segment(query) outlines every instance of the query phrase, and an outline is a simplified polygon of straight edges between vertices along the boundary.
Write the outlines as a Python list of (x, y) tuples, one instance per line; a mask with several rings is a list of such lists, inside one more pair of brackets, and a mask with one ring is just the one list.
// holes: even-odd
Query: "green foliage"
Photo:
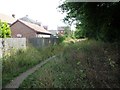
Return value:
[(74, 36), (74, 32), (70, 30), (70, 27), (65, 27), (64, 34), (63, 35), (59, 35), (58, 38), (58, 42), (61, 43), (65, 41), (65, 40), (69, 38), (72, 39), (70, 38), (74, 39), (75, 37)]
[[(66, 63), (64, 59), (65, 58), (63, 58), (59, 56), (55, 58), (41, 68), (33, 74), (31, 75), (21, 84), (20, 89), (23, 88), (21, 89), (26, 88), (74, 88), (78, 87), (85, 88), (85, 84), (87, 88), (88, 87), (87, 84), (86, 80), (82, 80), (86, 77), (84, 73), (83, 71), (82, 73), (82, 70), (79, 72), (73, 68), (72, 67), (71, 65)], [(78, 80), (80, 81), (77, 81)]]
[(81, 38), (85, 38), (85, 36), (82, 30), (81, 29), (77, 29), (75, 32), (75, 36), (77, 39)]
[(70, 35), (71, 31), (69, 27), (65, 27), (65, 31), (64, 36), (67, 37)]
[(71, 44), (64, 48), (63, 53), (59, 55), (55, 58), (46, 64), (33, 74), (28, 77), (22, 84), (20, 87), (21, 88), (116, 88), (120, 86), (120, 82), (119, 78), (120, 74), (118, 62), (119, 62), (118, 57), (119, 59), (118, 51), (120, 51), (116, 48), (120, 47), (117, 43), (111, 43), (113, 44), (100, 42), (94, 40), (90, 40), (88, 41), (84, 41), (79, 43)]
[(7, 56), (2, 59), (2, 65), (3, 63), (2, 68), (3, 66), (2, 71), (2, 77), (3, 75), (2, 79), (3, 80), (2, 82), (3, 86), (4, 86), (8, 83), (15, 77), (19, 75), (20, 73), (24, 72), (30, 68), (34, 66), (42, 61), (43, 61), (48, 58), (56, 54), (58, 54), (63, 50), (63, 46), (59, 45), (59, 46), (57, 45), (53, 45), (55, 46), (50, 46), (42, 48), (36, 48), (32, 47), (32, 46), (27, 48), (27, 50), (18, 50), (17, 52), (13, 52), (12, 50), (11, 56)]
[(59, 35), (58, 38), (58, 42), (59, 44), (63, 42), (64, 41), (66, 37), (63, 35)]
[(76, 24), (77, 28), (81, 29), (85, 36), (85, 37), (92, 38), (97, 39), (95, 40), (100, 40), (113, 42), (116, 41), (120, 41), (120, 34), (119, 36), (120, 30), (119, 31), (120, 27), (120, 11), (119, 13), (120, 7), (120, 2), (95, 2), (91, 3), (87, 2), (66, 2), (66, 1), (61, 5), (59, 7), (63, 13), (66, 12), (67, 14), (68, 15), (64, 18), (64, 22), (65, 21), (69, 23), (73, 23), (71, 22), (76, 21)]
[(0, 22), (0, 38), (12, 37), (11, 36), (11, 31), (9, 25), (5, 22), (1, 22), (1, 19)]

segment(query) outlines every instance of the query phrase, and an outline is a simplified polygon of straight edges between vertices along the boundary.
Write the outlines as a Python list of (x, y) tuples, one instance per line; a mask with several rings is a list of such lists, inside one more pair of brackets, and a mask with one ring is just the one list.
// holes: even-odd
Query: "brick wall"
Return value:
[(17, 34), (21, 34), (23, 38), (24, 37), (29, 38), (36, 37), (36, 35), (35, 31), (34, 31), (30, 28), (24, 25), (20, 22), (16, 22), (15, 24), (11, 26), (11, 34), (13, 38), (17, 38)]

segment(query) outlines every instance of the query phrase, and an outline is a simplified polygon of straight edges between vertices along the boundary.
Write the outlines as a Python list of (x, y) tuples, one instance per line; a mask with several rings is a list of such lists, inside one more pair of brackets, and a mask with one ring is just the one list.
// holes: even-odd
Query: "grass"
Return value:
[(25, 50), (18, 50), (18, 51), (14, 53), (14, 52), (10, 55), (12, 56), (7, 56), (3, 58), (2, 63), (3, 64), (2, 67), (3, 71), (2, 69), (2, 85), (3, 87), (17, 76), (21, 73), (25, 71), (39, 63), (44, 60), (56, 54), (58, 54), (62, 51), (61, 47), (63, 46), (59, 45), (53, 45), (55, 46), (50, 46), (42, 48), (34, 48), (31, 46), (29, 47)]
[(67, 45), (63, 51), (64, 52), (53, 60), (48, 63), (31, 75), (21, 84), (20, 88), (63, 88), (119, 88), (120, 84), (120, 72), (119, 68), (120, 62), (119, 64), (120, 55), (119, 51), (120, 47), (119, 43), (105, 43), (98, 41), (90, 40), (88, 40), (84, 41)]
[(75, 68), (71, 68), (71, 65), (64, 63), (64, 59), (63, 61), (62, 57), (58, 57), (60, 56), (56, 57), (55, 59), (50, 61), (50, 63), (48, 63), (45, 65), (40, 69), (26, 79), (20, 87), (21, 88), (65, 88), (72, 87), (74, 88), (78, 85), (73, 82), (76, 82), (78, 80), (82, 82), (78, 84), (82, 87), (85, 87), (86, 83), (87, 82), (82, 80), (86, 77), (85, 76), (83, 72), (79, 73), (79, 75), (82, 77), (78, 79), (78, 77), (76, 80), (76, 77), (78, 74), (74, 69)]
[[(0, 58), (0, 86), (3, 86), (2, 85), (2, 60)], [(1, 88), (3, 87), (0, 87)]]

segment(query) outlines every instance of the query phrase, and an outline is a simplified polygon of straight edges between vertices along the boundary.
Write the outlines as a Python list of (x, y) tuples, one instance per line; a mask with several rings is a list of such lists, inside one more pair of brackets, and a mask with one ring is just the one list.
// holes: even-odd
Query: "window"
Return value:
[(17, 34), (17, 37), (20, 38), (22, 37), (22, 34)]

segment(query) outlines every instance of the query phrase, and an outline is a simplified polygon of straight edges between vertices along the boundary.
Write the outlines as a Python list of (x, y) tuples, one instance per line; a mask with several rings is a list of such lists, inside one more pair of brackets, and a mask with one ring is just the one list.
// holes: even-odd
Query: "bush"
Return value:
[[(119, 52), (118, 46), (120, 48), (118, 45), (119, 44), (109, 43), (105, 43), (97, 41), (93, 41), (94, 40), (90, 41), (85, 41), (80, 43), (74, 44), (73, 45), (68, 47), (64, 50), (63, 57), (65, 58), (65, 62), (68, 64), (73, 68), (79, 73), (80, 70), (84, 70), (83, 71), (86, 76), (87, 77), (83, 80), (87, 80), (87, 82), (89, 85), (89, 87), (98, 88), (98, 87), (103, 88), (110, 88), (108, 87), (114, 88), (119, 87), (120, 84), (119, 79), (119, 66), (118, 61), (120, 53), (119, 55), (118, 51)], [(80, 78), (79, 76), (78, 78)]]
[(19, 50), (15, 53), (11, 54), (11, 56), (4, 57), (3, 60), (3, 66), (2, 64), (3, 68), (2, 75), (3, 76), (2, 81), (3, 79), (2, 83), (4, 87), (7, 83), (8, 83), (15, 77), (19, 75), (21, 73), (34, 66), (42, 61), (43, 61), (48, 58), (52, 56), (60, 53), (63, 49), (61, 49), (61, 45), (57, 46), (59, 45), (53, 45), (55, 46), (51, 46), (40, 48), (29, 47), (25, 50)]
[(66, 37), (64, 36), (58, 36), (58, 42), (59, 44), (63, 42), (64, 41)]
[(5, 22), (1, 22), (1, 19), (0, 22), (0, 38), (12, 37), (11, 36), (11, 31), (9, 25)]
[(67, 45), (64, 49), (62, 54), (61, 54), (45, 65), (25, 80), (21, 86), (21, 88), (118, 88), (120, 85), (120, 77), (119, 79), (120, 74), (118, 60), (119, 60), (119, 56), (120, 54), (118, 53), (119, 49), (118, 50), (119, 46), (117, 43), (112, 43), (114, 44), (100, 42), (98, 41), (91, 40), (87, 41), (83, 41), (78, 43), (72, 44)]

